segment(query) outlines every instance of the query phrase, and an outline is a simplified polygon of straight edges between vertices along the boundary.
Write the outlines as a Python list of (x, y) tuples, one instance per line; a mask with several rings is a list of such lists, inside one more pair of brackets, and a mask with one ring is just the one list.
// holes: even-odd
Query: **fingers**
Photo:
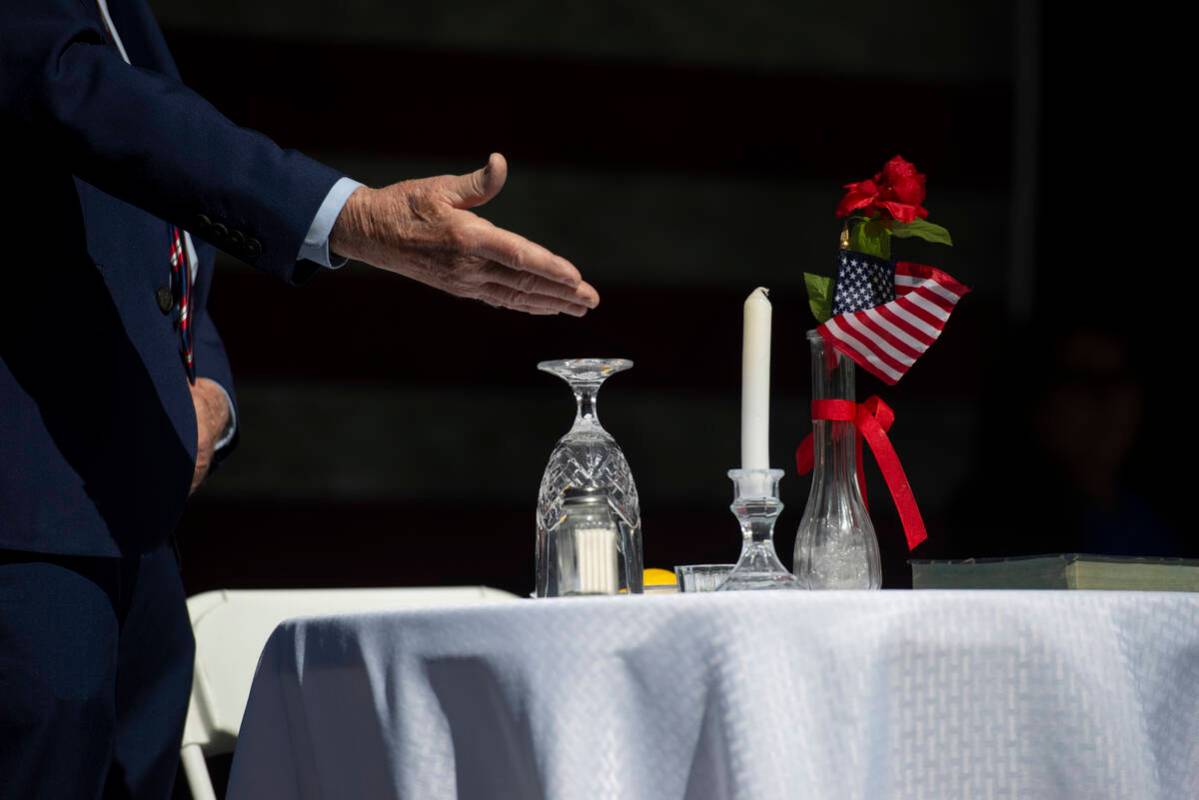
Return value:
[(538, 294), (524, 293), (514, 288), (495, 283), (487, 283), (478, 288), (478, 298), (491, 305), (540, 315), (564, 313), (577, 317), (583, 317), (588, 310), (588, 306), (562, 298)]
[(449, 180), (447, 188), (448, 199), (456, 208), (467, 209), (479, 206), (488, 202), (498, 194), (505, 184), (507, 175), (507, 162), (500, 153), (492, 153), (485, 167), (469, 174), (453, 177)]
[[(473, 215), (468, 215), (474, 222), (461, 230), (469, 244), (469, 254), (486, 258), (521, 272), (529, 272), (573, 288), (582, 284), (581, 274), (570, 262), (521, 236), (497, 227)], [(469, 174), (450, 178), (446, 190), (447, 199), (457, 209), (468, 209), (484, 204), (496, 196), (503, 187), (507, 176), (507, 162), (501, 154), (492, 153), (486, 167)]]
[(592, 309), (598, 306), (600, 298), (594, 287), (584, 281), (573, 287), (554, 281), (531, 272), (521, 272), (494, 262), (489, 262), (478, 272), (478, 279), (484, 284), (494, 284), (515, 290), (523, 294), (539, 295), (566, 301), (572, 304)]
[(572, 288), (579, 286), (582, 282), (582, 277), (578, 269), (567, 260), (554, 254), (545, 248), (519, 235), (495, 226), (484, 220), (479, 220), (470, 231), (470, 254), (488, 259), (516, 271), (531, 273)]
[(561, 312), (518, 303), (510, 305), (504, 305), (498, 302), (484, 300), (489, 306), (499, 309), (507, 309), (514, 310), (536, 316), (558, 316)]

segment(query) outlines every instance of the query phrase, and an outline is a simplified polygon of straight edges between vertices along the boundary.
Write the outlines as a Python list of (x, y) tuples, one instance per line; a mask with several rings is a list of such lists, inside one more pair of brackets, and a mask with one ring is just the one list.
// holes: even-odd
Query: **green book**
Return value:
[(1074, 554), (1053, 554), (1039, 556), (954, 560), (911, 560), (914, 589), (1074, 589), (1097, 590), (1177, 591), (1199, 592), (1199, 560), (1168, 558), (1126, 557)]

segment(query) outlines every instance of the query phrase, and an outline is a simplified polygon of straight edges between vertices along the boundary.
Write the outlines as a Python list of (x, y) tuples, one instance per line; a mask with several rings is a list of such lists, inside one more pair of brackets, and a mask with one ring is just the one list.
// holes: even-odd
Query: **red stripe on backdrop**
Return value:
[[(889, 157), (896, 147), (944, 185), (1006, 191), (1012, 178), (1009, 155), (1013, 95), (1010, 80), (957, 82), (945, 74), (923, 81), (885, 77), (836, 77), (819, 71), (677, 62), (662, 52), (647, 60), (600, 54), (551, 55), (537, 47), (484, 52), (478, 44), (462, 49), (432, 50), (413, 41), (373, 42), (243, 34), (235, 21), (226, 18), (223, 30), (169, 29), (165, 32), (188, 84), (238, 124), (257, 129), (289, 147), (350, 155), (357, 153), (403, 158), (467, 159), (466, 166), (494, 149), (506, 153), (517, 175), (525, 164), (550, 163), (600, 170), (675, 169), (691, 175), (706, 171), (749, 172), (786, 180), (844, 179), (868, 159)], [(848, 126), (835, 114), (820, 113), (849, 97), (870, 97), (873, 114), (892, 123), (884, 146), (874, 126)], [(404, 103), (380, 103), (377, 82), (360, 80), (362, 75), (421, 75), (404, 86)], [(372, 125), (346, 126), (341, 121), (371, 107)], [(546, 98), (553, 98), (555, 125), (545, 125)], [(488, 125), (461, 125), (465, 108)], [(426, 111), (422, 125), (411, 125), (411, 108)], [(312, 97), (321, 96), (324, 114), (311, 114)], [(778, 97), (797, 98), (796, 102), (778, 103)]]

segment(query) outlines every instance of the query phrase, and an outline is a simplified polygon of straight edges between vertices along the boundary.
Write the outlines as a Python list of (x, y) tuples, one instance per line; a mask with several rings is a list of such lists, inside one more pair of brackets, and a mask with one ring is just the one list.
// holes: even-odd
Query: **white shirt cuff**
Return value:
[(329, 239), (334, 225), (341, 211), (352, 193), (364, 185), (347, 177), (342, 177), (332, 187), (314, 217), (299, 253), (298, 259), (307, 259), (327, 268), (336, 269), (346, 264), (349, 259), (341, 258), (333, 263), (329, 249)]
[(221, 391), (225, 398), (229, 411), (229, 420), (223, 433), (214, 446), (214, 451), (219, 451), (230, 443), (234, 437), (237, 429), (237, 425), (236, 408), (228, 391), (219, 383), (212, 381)]

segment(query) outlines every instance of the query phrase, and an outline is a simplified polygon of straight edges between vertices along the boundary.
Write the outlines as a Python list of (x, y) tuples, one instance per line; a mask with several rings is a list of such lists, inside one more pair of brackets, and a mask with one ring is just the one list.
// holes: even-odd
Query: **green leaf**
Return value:
[(890, 243), (891, 234), (890, 221), (860, 217), (851, 219), (850, 228), (850, 237), (849, 248), (854, 251), (889, 259), (891, 250)]
[(833, 278), (809, 273), (804, 273), (804, 281), (808, 292), (810, 308), (817, 322), (821, 324), (827, 321), (832, 316), (833, 290)]
[(892, 231), (894, 236), (902, 238), (919, 238), (932, 243), (941, 244), (952, 246), (952, 241), (949, 232), (943, 227), (921, 219), (917, 219), (910, 223), (894, 223)]

